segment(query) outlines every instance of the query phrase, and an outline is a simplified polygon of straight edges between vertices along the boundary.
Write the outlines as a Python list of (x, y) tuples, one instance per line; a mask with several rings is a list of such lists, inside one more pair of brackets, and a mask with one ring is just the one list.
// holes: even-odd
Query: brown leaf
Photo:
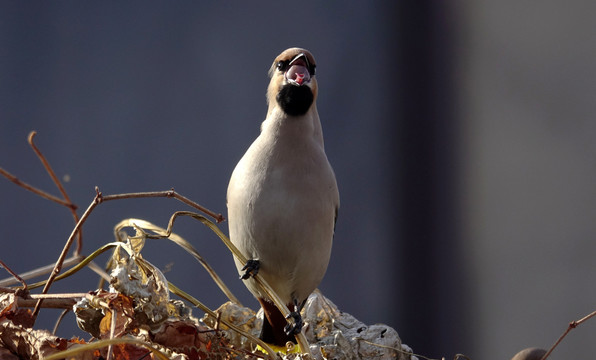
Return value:
[(7, 349), (6, 348), (0, 347), (0, 360), (19, 360), (19, 357)]
[(100, 338), (110, 338), (111, 329), (113, 317), (111, 312), (116, 312), (116, 320), (114, 337), (119, 337), (127, 333), (132, 329), (134, 329), (135, 320), (132, 299), (127, 296), (118, 293), (115, 297), (113, 293), (112, 296), (105, 296), (110, 310), (105, 309), (105, 315), (100, 323)]
[(177, 352), (187, 355), (191, 360), (208, 359), (223, 357), (229, 353), (226, 351), (227, 341), (222, 337), (220, 332), (196, 325), (194, 323), (186, 321), (168, 321), (162, 325), (161, 331), (153, 335), (153, 341)]
[(1, 314), (0, 312), (0, 321), (4, 319), (10, 320), (13, 324), (23, 326), (21, 327), (30, 328), (34, 325), (35, 320), (32, 315), (32, 311), (29, 309), (18, 308), (13, 310), (11, 309), (7, 311), (6, 307)]
[[(6, 349), (20, 358), (37, 360), (67, 349), (72, 346), (76, 346), (82, 342), (78, 339), (68, 340), (51, 335), (47, 330), (36, 330), (21, 327), (5, 320), (0, 322), (0, 341)], [(77, 355), (76, 359), (91, 359), (92, 352), (87, 352)]]
[(4, 319), (10, 320), (13, 324), (18, 325), (29, 328), (33, 326), (34, 320), (30, 309), (18, 308), (16, 304), (15, 296), (12, 294), (5, 294), (2, 298), (2, 304), (4, 307), (0, 313), (0, 322)]
[(151, 351), (145, 348), (139, 347), (129, 344), (117, 344), (113, 346), (113, 354), (115, 360), (128, 360), (139, 359), (145, 356), (145, 355)]

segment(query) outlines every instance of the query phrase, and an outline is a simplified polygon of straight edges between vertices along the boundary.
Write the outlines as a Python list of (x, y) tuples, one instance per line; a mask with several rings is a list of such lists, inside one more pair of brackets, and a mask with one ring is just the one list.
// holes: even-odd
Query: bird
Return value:
[[(266, 343), (283, 347), (290, 341), (296, 343), (295, 337), (302, 329), (303, 323), (300, 313), (309, 295), (318, 287), (328, 267), (339, 206), (339, 193), (336, 178), (325, 152), (322, 128), (316, 104), (318, 87), (315, 75), (316, 63), (312, 54), (306, 49), (295, 47), (285, 50), (274, 59), (269, 71), (270, 81), (266, 93), (268, 107), (265, 120), (261, 124), (260, 133), (234, 168), (227, 188), (228, 221), (230, 240), (248, 260), (245, 264), (235, 258), (235, 264), (246, 286), (259, 302), (264, 312), (263, 326), (259, 337)], [(289, 308), (294, 321), (290, 324), (269, 298), (261, 292), (253, 277), (257, 273), (262, 276)]]

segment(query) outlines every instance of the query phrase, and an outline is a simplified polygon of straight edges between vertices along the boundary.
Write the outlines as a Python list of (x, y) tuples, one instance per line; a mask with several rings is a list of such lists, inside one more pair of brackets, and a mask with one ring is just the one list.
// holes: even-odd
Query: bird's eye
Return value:
[(315, 74), (316, 65), (311, 65), (309, 71), (311, 75), (312, 76), (316, 75)]
[(284, 71), (287, 69), (288, 63), (287, 61), (279, 61), (276, 66), (278, 70), (283, 72)]

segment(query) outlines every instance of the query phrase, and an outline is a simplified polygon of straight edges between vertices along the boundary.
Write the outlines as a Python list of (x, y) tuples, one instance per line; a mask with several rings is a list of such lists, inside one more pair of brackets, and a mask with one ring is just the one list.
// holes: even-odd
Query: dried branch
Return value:
[(68, 313), (72, 311), (72, 306), (68, 308), (66, 308), (62, 311), (55, 324), (51, 334), (55, 336), (58, 330), (58, 328), (64, 318)]
[(541, 360), (546, 360), (554, 350), (561, 342), (567, 335), (570, 331), (574, 329), (581, 324), (586, 321), (595, 316), (596, 316), (596, 311), (594, 311), (579, 320), (570, 322), (567, 328), (559, 338), (547, 352), (542, 358)]
[[(23, 273), (19, 275), (23, 280), (29, 280), (50, 273), (55, 266), (55, 263), (54, 263)], [(71, 266), (80, 262), (85, 257), (81, 255), (72, 256), (64, 260), (63, 266)], [(0, 287), (9, 286), (17, 283), (18, 281), (14, 277), (11, 277), (0, 280)]]
[[(90, 205), (77, 223), (66, 243), (42, 291), (42, 294), (47, 294), (51, 285), (62, 269), (62, 265), (71, 246), (75, 236), (79, 231), (86, 220), (93, 210), (101, 201), (101, 194), (96, 186), (96, 195), (94, 199)], [(41, 307), (42, 299), (40, 299), (37, 304), (33, 312), (33, 319), (35, 320), (39, 312)]]
[(4, 268), (8, 272), (19, 282), (23, 285), (23, 290), (26, 294), (28, 292), (28, 288), (26, 282), (17, 274), (8, 267), (4, 262), (0, 260), (0, 266)]
[[(86, 297), (88, 293), (66, 293), (62, 294), (29, 294), (25, 295), (21, 294), (14, 294), (14, 300), (17, 306), (23, 308), (30, 308), (34, 307), (39, 299), (44, 299), (43, 306), (45, 308), (65, 309), (72, 310), (72, 306), (81, 299)], [(10, 292), (15, 293), (16, 291), (12, 289), (6, 289), (9, 291), (2, 291), (5, 292)]]
[[(44, 191), (26, 183), (17, 178), (16, 176), (1, 168), (0, 169), (0, 174), (17, 185), (41, 197), (69, 208), (73, 216), (75, 223), (79, 220), (76, 212), (77, 206), (73, 204), (61, 183), (47, 160), (41, 151), (35, 144), (33, 140), (37, 133), (33, 130), (28, 137), (28, 142), (40, 160), (42, 164), (61, 193), (64, 199), (61, 199)], [(79, 233), (79, 236), (76, 248), (74, 254), (75, 256), (79, 254), (82, 248), (82, 233)]]
[[(92, 260), (101, 254), (110, 249), (118, 245), (119, 244), (113, 243), (108, 243), (96, 250), (91, 254), (78, 262), (75, 266), (57, 276), (54, 280), (55, 281), (63, 279), (77, 272), (86, 266), (93, 267), (89, 264), (91, 264)], [(29, 289), (34, 289), (46, 285), (47, 280), (42, 281), (31, 284), (28, 285)]]
[(183, 196), (172, 189), (164, 191), (144, 192), (132, 193), (109, 195), (102, 196), (101, 201), (105, 202), (106, 201), (123, 199), (140, 198), (163, 197), (174, 198), (208, 215), (214, 219), (215, 219), (218, 224), (226, 220), (225, 219), (222, 214), (214, 212)]
[(44, 167), (58, 188), (62, 195), (67, 206), (73, 210), (77, 210), (77, 205), (73, 204), (68, 195), (46, 158), (35, 144), (33, 140), (37, 133), (36, 131), (31, 131), (28, 137), (28, 141), (30, 145), (42, 163)]
[(70, 205), (65, 201), (46, 192), (24, 182), (19, 179), (14, 175), (10, 173), (2, 168), (0, 168), (0, 174), (12, 182), (21, 187), (41, 197), (67, 207)]
[[(35, 144), (33, 140), (36, 135), (36, 131), (31, 131), (28, 137), (28, 141), (30, 145), (38, 157), (47, 172), (52, 180), (58, 188), (71, 212), (75, 223), (79, 222), (79, 218), (76, 212), (77, 206), (73, 204), (63, 186), (45, 157), (39, 149)], [(77, 247), (74, 252), (75, 256), (81, 253), (82, 247), (82, 230), (78, 234)]]

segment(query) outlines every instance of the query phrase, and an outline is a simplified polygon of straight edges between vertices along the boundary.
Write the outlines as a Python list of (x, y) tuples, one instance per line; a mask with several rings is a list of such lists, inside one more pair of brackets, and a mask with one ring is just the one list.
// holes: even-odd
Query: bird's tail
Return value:
[[(285, 329), (287, 321), (283, 315), (273, 303), (265, 299), (259, 298), (259, 301), (264, 311), (264, 315), (263, 324), (260, 336), (260, 339), (269, 344), (286, 347), (285, 346), (288, 341), (296, 343), (295, 336), (286, 334)], [(288, 304), (289, 309), (293, 308), (294, 304)]]

